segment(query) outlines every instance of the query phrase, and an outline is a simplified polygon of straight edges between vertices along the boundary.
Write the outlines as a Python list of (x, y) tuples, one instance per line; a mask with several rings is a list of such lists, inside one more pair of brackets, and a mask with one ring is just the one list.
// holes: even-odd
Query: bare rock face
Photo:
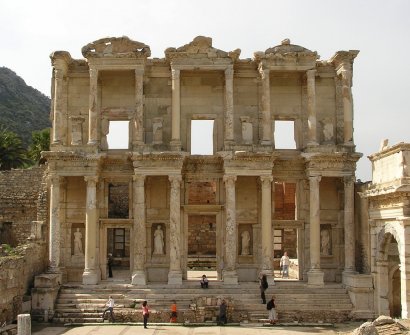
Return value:
[(408, 329), (399, 323), (394, 320), (390, 317), (382, 315), (378, 317), (375, 321), (371, 322), (367, 322), (361, 325), (360, 327), (353, 331), (352, 335), (367, 335), (390, 334), (409, 334)]

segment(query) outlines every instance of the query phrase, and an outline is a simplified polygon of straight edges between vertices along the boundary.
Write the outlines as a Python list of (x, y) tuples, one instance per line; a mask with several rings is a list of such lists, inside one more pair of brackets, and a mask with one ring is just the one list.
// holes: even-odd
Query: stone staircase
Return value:
[[(162, 284), (153, 284), (146, 287), (138, 287), (123, 283), (113, 282), (104, 282), (98, 285), (63, 285), (60, 290), (55, 307), (53, 322), (58, 323), (79, 323), (102, 322), (101, 315), (109, 295), (113, 296), (116, 305), (114, 309), (116, 321), (123, 322), (142, 322), (141, 301), (147, 300), (151, 311), (150, 322), (169, 322), (169, 311), (171, 303), (175, 298), (178, 308), (178, 322), (212, 322), (217, 320), (219, 299), (224, 298), (228, 304), (228, 321), (256, 323), (266, 321), (268, 314), (265, 305), (261, 303), (258, 283), (241, 283), (237, 285), (226, 285), (218, 281), (210, 281), (209, 289), (201, 289), (197, 281), (185, 281), (181, 287)], [(305, 283), (296, 281), (276, 281), (275, 285), (269, 287), (266, 293), (267, 300), (274, 294), (280, 322), (342, 322), (350, 319), (350, 313), (353, 307), (348, 294), (341, 284), (328, 284), (321, 288), (309, 288)]]

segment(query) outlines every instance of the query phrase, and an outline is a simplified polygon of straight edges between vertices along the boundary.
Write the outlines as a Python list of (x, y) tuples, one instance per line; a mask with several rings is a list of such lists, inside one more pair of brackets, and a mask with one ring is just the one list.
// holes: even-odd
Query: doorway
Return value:
[(107, 254), (111, 254), (113, 258), (113, 271), (130, 270), (130, 228), (107, 228)]

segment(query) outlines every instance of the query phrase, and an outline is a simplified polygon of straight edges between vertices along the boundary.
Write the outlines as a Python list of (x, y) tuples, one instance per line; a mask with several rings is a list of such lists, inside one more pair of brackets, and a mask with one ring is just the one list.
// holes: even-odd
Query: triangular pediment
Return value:
[(134, 41), (125, 36), (121, 37), (109, 37), (100, 39), (95, 41), (88, 44), (82, 48), (82, 53), (85, 58), (94, 57), (149, 57), (151, 54), (150, 47), (142, 42)]

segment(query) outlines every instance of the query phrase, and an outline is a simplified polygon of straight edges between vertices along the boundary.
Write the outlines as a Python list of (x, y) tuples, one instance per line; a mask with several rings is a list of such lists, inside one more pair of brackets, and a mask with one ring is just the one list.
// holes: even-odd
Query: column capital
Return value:
[(93, 184), (95, 185), (98, 181), (98, 176), (84, 176), (84, 180), (88, 183), (86, 184)]
[(323, 176), (318, 175), (316, 176), (309, 176), (309, 181), (312, 182), (320, 182), (322, 177)]
[(230, 184), (228, 183), (233, 183), (234, 185), (235, 181), (236, 183), (237, 177), (236, 175), (225, 175), (224, 174), (223, 179), (224, 182)]
[(62, 178), (58, 175), (56, 174), (52, 174), (48, 176), (48, 179), (52, 185), (59, 185), (59, 181), (60, 182)]
[(269, 176), (268, 175), (264, 176), (260, 176), (259, 178), (261, 183), (264, 184), (268, 184), (272, 183), (273, 179), (273, 176)]
[(233, 79), (234, 69), (233, 71), (233, 66), (232, 65), (228, 66), (225, 70), (225, 78), (227, 79), (231, 79), (231, 80)]
[(311, 79), (315, 79), (315, 74), (316, 76), (317, 70), (315, 69), (311, 69), (306, 71), (307, 78), (308, 80)]
[(345, 86), (351, 87), (352, 85), (352, 72), (350, 69), (342, 68), (340, 72), (339, 72), (341, 76), (342, 80), (342, 84)]
[(144, 75), (145, 71), (145, 69), (141, 67), (142, 68), (136, 68), (134, 71), (134, 72), (136, 76), (140, 76)]
[(94, 78), (97, 79), (99, 71), (99, 70), (93, 67), (90, 67), (89, 70), (90, 78)]
[(133, 176), (133, 181), (139, 184), (140, 183), (144, 183), (145, 179), (146, 179), (146, 175), (136, 174), (134, 175)]
[(261, 78), (262, 80), (269, 79), (270, 70), (262, 67), (259, 67), (258, 70), (261, 76)]
[(173, 187), (181, 186), (180, 185), (180, 184), (182, 181), (182, 176), (180, 175), (169, 175), (168, 177), (170, 182)]
[(356, 179), (355, 176), (344, 176), (343, 179), (345, 185), (347, 185), (351, 186), (352, 183), (353, 185)]
[(179, 69), (171, 68), (171, 72), (172, 80), (179, 80), (180, 78), (180, 71)]

